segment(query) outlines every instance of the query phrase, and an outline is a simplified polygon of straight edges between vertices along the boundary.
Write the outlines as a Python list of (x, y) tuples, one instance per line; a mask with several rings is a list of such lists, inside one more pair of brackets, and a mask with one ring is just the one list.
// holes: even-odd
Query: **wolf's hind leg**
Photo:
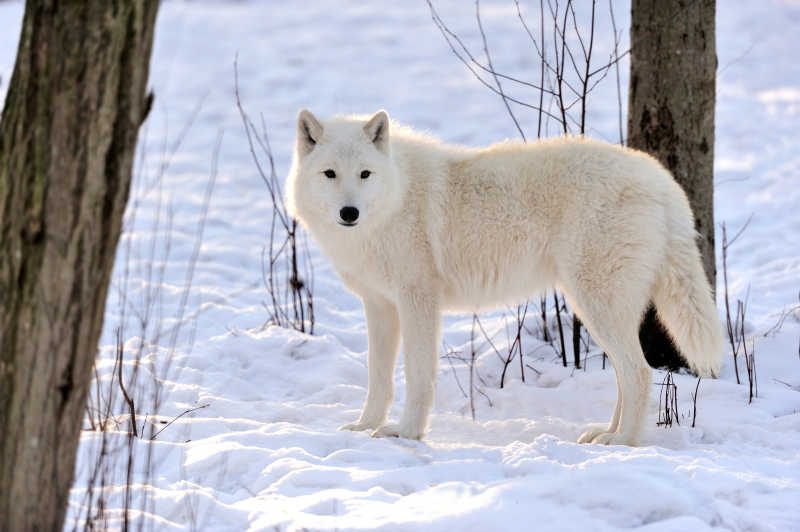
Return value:
[(595, 341), (605, 350), (615, 370), (618, 392), (617, 403), (611, 419), (606, 429), (592, 427), (578, 438), (581, 443), (594, 443), (635, 445), (637, 441), (646, 417), (652, 372), (644, 357), (638, 338), (638, 328), (647, 299), (649, 283), (647, 279), (633, 275), (626, 275), (623, 270), (623, 283), (612, 282), (602, 285), (585, 286), (579, 289), (565, 287), (565, 295), (582, 320)]
[(588, 429), (582, 433), (578, 440), (578, 443), (591, 443), (598, 435), (605, 433), (615, 433), (619, 425), (620, 414), (622, 402), (621, 398), (622, 394), (622, 391), (619, 384), (619, 379), (617, 376), (617, 389), (618, 393), (614, 412), (609, 423), (600, 423), (590, 425)]
[(645, 359), (638, 341), (638, 336), (634, 334), (629, 341), (621, 342), (615, 347), (616, 354), (611, 358), (616, 370), (618, 385), (618, 405), (615, 414), (617, 421), (616, 429), (612, 429), (614, 422), (613, 417), (608, 432), (596, 435), (591, 441), (592, 443), (634, 445), (637, 443), (647, 415), (652, 371)]
[(638, 314), (618, 320), (599, 318), (585, 313), (581, 316), (594, 340), (605, 349), (612, 363), (616, 373), (618, 393), (617, 404), (606, 431), (589, 430), (580, 437), (579, 442), (589, 443), (636, 445), (646, 418), (652, 372), (643, 355), (637, 333), (639, 321)]

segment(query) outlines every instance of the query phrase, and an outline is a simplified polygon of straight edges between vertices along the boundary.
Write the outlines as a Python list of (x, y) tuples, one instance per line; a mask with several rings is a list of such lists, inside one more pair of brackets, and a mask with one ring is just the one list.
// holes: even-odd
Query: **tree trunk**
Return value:
[(17, 57), (0, 124), (0, 435), (0, 530), (61, 530), (73, 476), (76, 452), (92, 366), (102, 325), (106, 295), (130, 184), (138, 128), (148, 112), (152, 97), (145, 94), (158, 0), (84, 1), (29, 0), (26, 6)]
[[(713, 160), (716, 58), (715, 43), (715, 0), (632, 0), (631, 23), (631, 56), (628, 113), (628, 145), (650, 153), (669, 169), (687, 194), (695, 217), (695, 226), (700, 236), (698, 243), (707, 276), (713, 290), (715, 286), (716, 271), (714, 249), (713, 184)], [(686, 366), (650, 307), (640, 330), (640, 340), (649, 363), (654, 366)]]

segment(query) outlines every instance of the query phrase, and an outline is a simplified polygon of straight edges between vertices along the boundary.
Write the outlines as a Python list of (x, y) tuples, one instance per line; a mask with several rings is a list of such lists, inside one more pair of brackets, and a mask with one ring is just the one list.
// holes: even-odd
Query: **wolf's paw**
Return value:
[(578, 439), (578, 443), (592, 443), (595, 438), (600, 435), (608, 432), (608, 424), (591, 424), (588, 428)]
[(604, 445), (618, 445), (635, 446), (636, 444), (635, 438), (633, 438), (628, 435), (616, 432), (609, 432), (605, 429), (595, 433), (595, 429), (591, 429), (587, 431), (579, 438), (578, 443), (588, 443)]
[(616, 445), (635, 446), (636, 443), (635, 439), (620, 433), (612, 433), (606, 432), (595, 437), (591, 442), (595, 444), (608, 445)]
[(379, 423), (374, 423), (357, 421), (357, 422), (352, 423), (341, 426), (338, 430), (363, 431), (368, 429), (372, 430), (376, 429)]
[(371, 436), (374, 437), (398, 437), (408, 439), (419, 440), (422, 435), (420, 431), (408, 428), (399, 423), (395, 424), (386, 424), (374, 431)]

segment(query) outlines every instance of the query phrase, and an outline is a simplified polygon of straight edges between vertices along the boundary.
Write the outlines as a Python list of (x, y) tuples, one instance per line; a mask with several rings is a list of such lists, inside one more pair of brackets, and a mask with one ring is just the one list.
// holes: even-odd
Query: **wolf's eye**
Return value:
[(363, 170), (360, 175), (361, 179), (367, 179), (371, 174), (372, 173), (368, 170)]
[(336, 177), (336, 173), (331, 169), (328, 169), (324, 171), (324, 174), (327, 178), (332, 179)]

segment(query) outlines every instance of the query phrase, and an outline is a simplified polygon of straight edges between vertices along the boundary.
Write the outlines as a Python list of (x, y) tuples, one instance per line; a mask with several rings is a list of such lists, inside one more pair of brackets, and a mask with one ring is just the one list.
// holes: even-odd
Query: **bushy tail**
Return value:
[(654, 288), (653, 298), (660, 320), (664, 324), (678, 349), (693, 370), (701, 375), (718, 375), (722, 362), (724, 340), (722, 327), (694, 238), (696, 232), (683, 220), (682, 227), (673, 227), (667, 258)]

